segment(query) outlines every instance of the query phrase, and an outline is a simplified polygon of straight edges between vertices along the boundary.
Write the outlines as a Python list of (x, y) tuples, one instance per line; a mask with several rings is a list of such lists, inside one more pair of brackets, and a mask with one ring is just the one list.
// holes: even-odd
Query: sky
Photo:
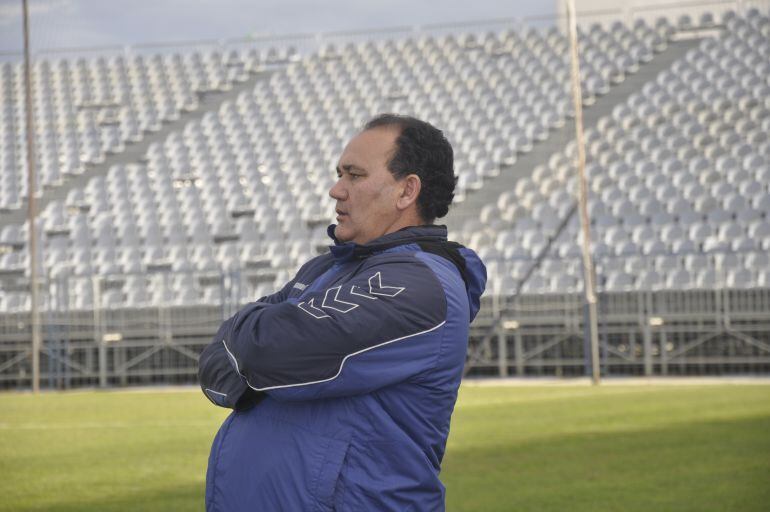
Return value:
[[(121, 46), (143, 43), (165, 43), (182, 41), (234, 39), (253, 35), (315, 33), (407, 26), (533, 16), (555, 12), (556, 1), (518, 0), (316, 0), (131, 0), (29, 0), (31, 47), (35, 50), (57, 48)], [(21, 0), (0, 0), (0, 52), (20, 51), (23, 47), (22, 34)]]

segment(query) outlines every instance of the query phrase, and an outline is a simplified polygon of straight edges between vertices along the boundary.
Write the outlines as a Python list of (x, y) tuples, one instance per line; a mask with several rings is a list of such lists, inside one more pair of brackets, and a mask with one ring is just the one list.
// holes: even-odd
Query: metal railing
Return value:
[[(198, 353), (209, 342), (222, 321), (238, 309), (256, 280), (265, 279), (263, 272), (194, 274), (196, 280), (219, 288), (216, 301), (179, 303), (170, 288), (171, 300), (140, 305), (103, 304), (108, 293), (125, 275), (80, 278), (68, 277), (40, 284), (45, 304), (42, 310), (41, 388), (58, 389), (103, 386), (196, 383)], [(602, 292), (598, 296), (600, 365), (602, 375), (697, 375), (766, 374), (770, 372), (770, 289), (722, 289), (706, 290)], [(586, 376), (589, 365), (582, 298), (578, 292), (557, 294), (488, 295), (483, 298), (482, 309), (471, 328), (467, 368), (469, 376)], [(25, 389), (31, 386), (31, 331), (28, 311), (0, 313), (0, 389)], [(94, 302), (98, 307), (75, 307), (73, 292), (77, 279), (87, 279), (94, 283)], [(171, 279), (157, 279), (155, 286), (170, 285)]]
[[(598, 294), (600, 365), (602, 375), (698, 375), (767, 374), (770, 370), (770, 288), (738, 289), (721, 288), (712, 290), (672, 290), (605, 292)], [(580, 293), (527, 295), (512, 299), (496, 296), (485, 298), (485, 305), (472, 328), (467, 366), (469, 375), (524, 376), (540, 375), (559, 376), (580, 376), (589, 374), (590, 363), (586, 344), (584, 312)]]

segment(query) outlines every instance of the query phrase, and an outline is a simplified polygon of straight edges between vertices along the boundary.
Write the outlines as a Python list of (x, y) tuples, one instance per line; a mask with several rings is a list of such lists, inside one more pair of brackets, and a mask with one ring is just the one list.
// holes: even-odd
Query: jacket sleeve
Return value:
[[(228, 354), (221, 340), (229, 328), (231, 323), (237, 319), (238, 315), (235, 315), (222, 324), (210, 344), (205, 347), (198, 359), (198, 379), (201, 389), (206, 397), (215, 405), (236, 410), (245, 410), (251, 408), (264, 398), (264, 394), (256, 391), (249, 387), (244, 378), (237, 372), (233, 361)], [(247, 307), (253, 307), (259, 303), (254, 303)]]
[[(252, 407), (261, 401), (265, 394), (257, 391), (248, 386), (243, 376), (238, 373), (234, 361), (228, 353), (222, 341), (227, 333), (232, 329), (232, 324), (242, 318), (249, 313), (272, 304), (279, 304), (287, 300), (299, 277), (309, 265), (318, 263), (311, 260), (302, 267), (294, 277), (277, 292), (260, 298), (257, 302), (249, 304), (232, 317), (222, 323), (212, 342), (201, 352), (198, 362), (198, 381), (205, 396), (216, 405), (237, 410), (244, 410)], [(320, 267), (328, 267), (328, 263)]]
[(237, 370), (251, 389), (269, 394), (279, 400), (303, 400), (366, 393), (413, 377), (431, 369), (439, 357), (446, 314), (446, 297), (439, 281), (426, 264), (409, 255), (401, 255), (396, 258), (385, 259), (372, 257), (353, 276), (332, 284), (327, 288), (279, 304), (250, 306), (241, 311), (222, 333), (222, 343)]

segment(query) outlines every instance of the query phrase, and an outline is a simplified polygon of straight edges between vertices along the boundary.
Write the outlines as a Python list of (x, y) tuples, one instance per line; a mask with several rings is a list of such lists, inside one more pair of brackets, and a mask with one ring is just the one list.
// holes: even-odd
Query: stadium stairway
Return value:
[[(233, 82), (231, 90), (215, 93), (201, 93), (199, 99), (200, 104), (199, 108), (192, 112), (180, 112), (179, 119), (169, 122), (163, 122), (160, 131), (147, 133), (141, 141), (132, 144), (126, 143), (125, 151), (106, 155), (105, 161), (97, 165), (87, 165), (83, 173), (66, 180), (60, 186), (46, 189), (36, 203), (38, 212), (42, 211), (49, 202), (56, 200), (64, 200), (71, 189), (76, 188), (83, 188), (91, 178), (106, 174), (110, 167), (114, 165), (122, 165), (140, 162), (144, 159), (149, 146), (154, 143), (162, 144), (172, 132), (181, 131), (187, 123), (199, 120), (208, 112), (217, 112), (222, 104), (229, 100), (234, 100), (243, 92), (251, 91), (258, 81), (268, 79), (273, 70), (267, 70), (256, 73), (251, 73), (245, 82)], [(0, 228), (12, 224), (21, 224), (25, 222), (27, 215), (26, 201), (25, 206), (17, 210), (9, 212), (0, 212)]]
[[(464, 201), (453, 206), (445, 221), (450, 230), (460, 230), (464, 222), (473, 218), (477, 218), (482, 207), (496, 200), (502, 191), (513, 189), (518, 179), (530, 175), (538, 165), (546, 164), (553, 154), (562, 150), (575, 137), (575, 125), (570, 117), (564, 126), (553, 131), (547, 140), (533, 144), (532, 150), (518, 157), (515, 163), (502, 169), (498, 176), (486, 181), (481, 189), (468, 193)], [(623, 82), (611, 88), (607, 94), (597, 97), (595, 103), (584, 108), (583, 117), (585, 130), (595, 126), (599, 119), (611, 113), (615, 106), (626, 101), (631, 94), (640, 90), (648, 82), (654, 80), (659, 73), (669, 68), (675, 61), (684, 56), (687, 51), (698, 46), (700, 38), (669, 41), (667, 49), (658, 54), (648, 63), (640, 65), (639, 70), (635, 73), (627, 76)]]

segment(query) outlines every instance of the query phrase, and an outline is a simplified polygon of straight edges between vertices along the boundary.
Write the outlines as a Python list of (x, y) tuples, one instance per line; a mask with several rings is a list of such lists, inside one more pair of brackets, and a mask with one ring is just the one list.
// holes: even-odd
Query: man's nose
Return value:
[(329, 195), (336, 200), (344, 200), (347, 198), (347, 194), (340, 180), (338, 180), (329, 190)]

